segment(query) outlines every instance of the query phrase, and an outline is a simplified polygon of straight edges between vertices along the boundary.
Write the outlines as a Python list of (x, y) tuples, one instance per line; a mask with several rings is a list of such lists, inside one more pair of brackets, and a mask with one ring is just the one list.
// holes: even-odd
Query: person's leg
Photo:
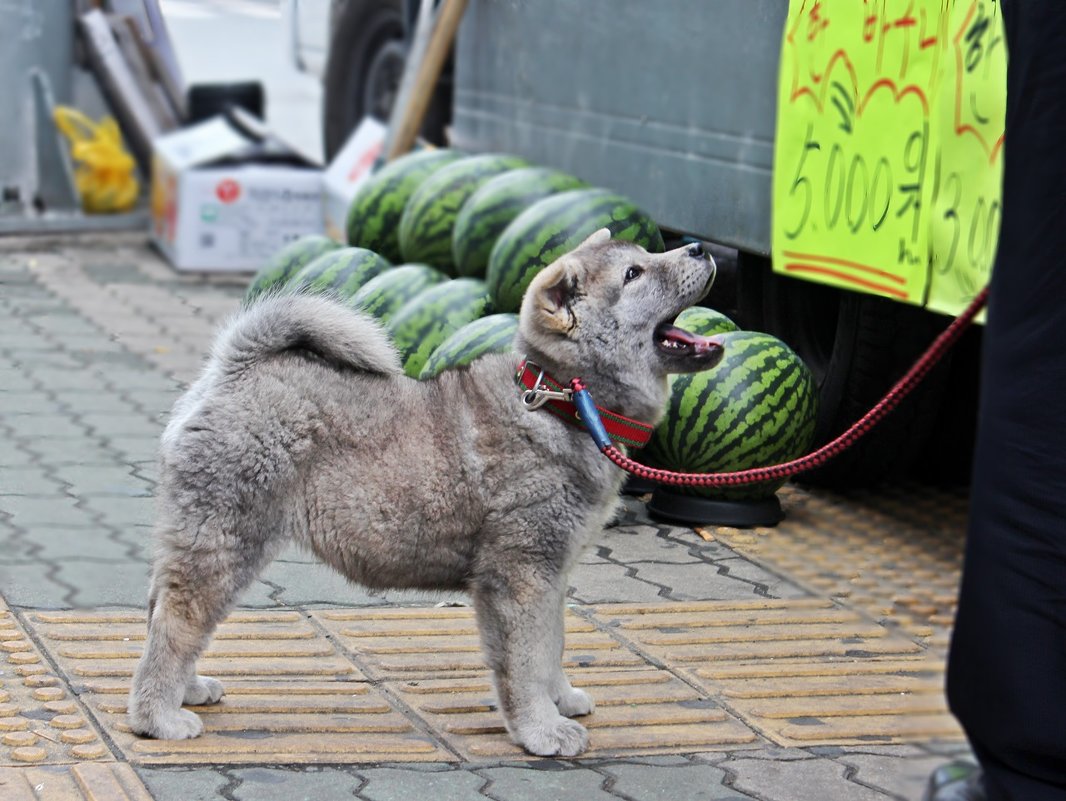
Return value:
[(948, 697), (952, 709), (964, 727), (984, 772), (989, 801), (1066, 801), (1066, 3), (1061, 0), (1003, 0), (1009, 59), (1002, 226), (984, 340), (982, 384), (968, 535), (959, 606), (948, 666)]

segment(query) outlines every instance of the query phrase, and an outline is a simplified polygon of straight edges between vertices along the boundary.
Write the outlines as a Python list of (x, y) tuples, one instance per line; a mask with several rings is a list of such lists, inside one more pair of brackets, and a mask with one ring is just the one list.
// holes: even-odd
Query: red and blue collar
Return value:
[[(521, 399), (526, 408), (531, 411), (543, 407), (568, 423), (582, 429), (586, 426), (573, 399), (574, 389), (562, 386), (545, 372), (543, 368), (527, 359), (522, 359), (518, 364), (514, 378), (515, 384), (525, 389), (521, 394)], [(644, 422), (634, 420), (601, 407), (595, 406), (607, 435), (616, 443), (639, 449), (647, 444), (654, 430), (654, 426)]]

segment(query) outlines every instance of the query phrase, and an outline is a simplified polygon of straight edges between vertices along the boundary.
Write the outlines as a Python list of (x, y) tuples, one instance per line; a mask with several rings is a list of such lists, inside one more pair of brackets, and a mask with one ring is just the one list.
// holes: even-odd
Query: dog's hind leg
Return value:
[[(588, 734), (582, 725), (561, 715), (557, 701), (570, 705), (575, 693), (584, 693), (570, 689), (559, 664), (561, 653), (555, 641), (562, 636), (563, 589), (544, 580), (527, 575), (519, 577), (497, 575), (480, 577), (474, 591), (475, 604), (486, 658), (493, 673), (502, 713), (513, 740), (531, 753), (543, 756), (575, 756), (587, 748)], [(564, 700), (560, 677), (568, 692)], [(564, 583), (562, 577), (555, 576), (557, 583)]]
[(227, 614), (240, 592), (249, 585), (272, 554), (261, 540), (231, 532), (224, 534), (217, 525), (205, 521), (194, 537), (180, 536), (175, 531), (163, 531), (160, 536), (161, 552), (153, 571), (147, 643), (135, 674), (129, 700), (128, 719), (133, 732), (160, 739), (184, 739), (198, 736), (203, 730), (202, 722), (195, 713), (181, 708), (183, 703), (194, 705), (217, 702), (222, 696), (222, 685), (216, 679), (195, 675), (195, 661), (206, 646), (215, 628)]

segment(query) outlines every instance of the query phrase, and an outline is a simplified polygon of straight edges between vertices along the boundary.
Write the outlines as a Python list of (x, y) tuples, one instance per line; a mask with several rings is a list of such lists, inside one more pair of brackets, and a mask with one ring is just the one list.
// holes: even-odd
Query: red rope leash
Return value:
[[(648, 467), (629, 458), (612, 443), (601, 444), (601, 451), (618, 467), (636, 476), (662, 484), (679, 486), (722, 487), (743, 485), (783, 479), (820, 466), (850, 447), (873, 428), (913, 390), (956, 342), (987, 302), (988, 292), (987, 286), (977, 295), (966, 309), (942, 332), (909, 370), (870, 411), (835, 439), (810, 454), (782, 464), (724, 473), (680, 473)], [(587, 391), (579, 378), (571, 382), (576, 402), (579, 391), (587, 395)], [(588, 422), (588, 416), (582, 412), (582, 418)]]

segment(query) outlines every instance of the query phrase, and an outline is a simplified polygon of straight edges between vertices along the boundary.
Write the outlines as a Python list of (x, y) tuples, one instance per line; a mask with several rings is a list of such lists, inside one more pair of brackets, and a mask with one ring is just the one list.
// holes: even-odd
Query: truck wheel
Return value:
[[(740, 295), (745, 307), (742, 317), (746, 324), (761, 328), (788, 343), (812, 369), (819, 387), (819, 409), (815, 443), (817, 447), (833, 439), (866, 413), (908, 369), (947, 323), (946, 318), (894, 301), (784, 277), (773, 273), (768, 259), (744, 254), (739, 274), (745, 288)], [(927, 443), (943, 399), (949, 370), (950, 354), (894, 412), (850, 449), (821, 467), (798, 476), (797, 481), (837, 488), (863, 487), (906, 475)], [(753, 297), (759, 297), (759, 309), (752, 309)]]
[[(324, 123), (325, 152), (328, 161), (341, 149), (350, 133), (366, 115), (387, 122), (402, 78), (407, 53), (403, 0), (346, 0), (334, 16), (325, 76)], [(450, 83), (443, 78), (430, 106), (422, 130), (423, 136), (435, 143), (442, 143), (450, 100)]]

